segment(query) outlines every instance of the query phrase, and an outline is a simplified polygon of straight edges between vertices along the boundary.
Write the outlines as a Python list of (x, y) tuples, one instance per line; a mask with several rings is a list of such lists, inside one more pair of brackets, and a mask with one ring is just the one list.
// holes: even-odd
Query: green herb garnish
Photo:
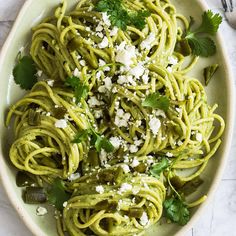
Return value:
[(87, 96), (89, 90), (88, 86), (81, 82), (79, 78), (74, 76), (67, 78), (65, 82), (65, 85), (70, 87), (74, 89), (75, 93), (76, 103), (79, 103), (83, 97), (85, 99)]
[(96, 6), (96, 10), (102, 12), (107, 12), (108, 15), (112, 25), (121, 28), (122, 30), (126, 30), (128, 25), (133, 25), (137, 28), (141, 30), (145, 27), (146, 23), (146, 17), (150, 16), (150, 12), (142, 10), (136, 11), (138, 12), (132, 11), (131, 11), (125, 8), (122, 2), (122, 0), (99, 0)]
[(94, 132), (92, 136), (91, 144), (95, 146), (96, 150), (99, 152), (100, 152), (102, 148), (103, 149), (107, 152), (113, 152), (114, 148), (114, 147), (109, 140), (95, 132)]
[(142, 106), (146, 107), (150, 107), (154, 109), (160, 109), (166, 112), (169, 108), (170, 102), (168, 98), (168, 97), (160, 95), (160, 94), (161, 93), (158, 92), (148, 95), (142, 103)]
[(63, 203), (69, 200), (71, 196), (72, 195), (67, 192), (66, 193), (66, 189), (63, 181), (58, 178), (56, 178), (51, 187), (48, 191), (47, 193), (48, 195), (48, 199), (49, 203), (50, 203), (55, 206), (58, 210), (63, 210)]
[[(203, 13), (202, 18), (202, 22), (200, 26), (195, 30), (191, 30), (191, 28), (193, 24), (193, 18), (191, 18), (190, 25), (189, 29), (187, 30), (186, 35), (183, 40), (187, 39), (187, 41), (191, 48), (194, 55), (206, 57), (213, 55), (216, 51), (216, 46), (214, 42), (210, 37), (202, 35), (202, 34), (215, 35), (218, 30), (219, 26), (220, 25), (222, 21), (222, 17), (218, 14), (214, 14), (211, 10), (208, 11)], [(185, 44), (185, 48), (187, 48), (186, 46)]]
[(171, 198), (164, 201), (164, 210), (167, 218), (171, 220), (171, 221), (180, 225), (186, 225), (190, 218), (190, 213), (186, 205), (182, 200), (177, 197), (171, 197)]
[(151, 175), (157, 178), (159, 178), (161, 173), (170, 166), (170, 163), (168, 159), (167, 158), (163, 158), (160, 162), (154, 165), (150, 168), (150, 171)]
[(14, 78), (16, 84), (20, 85), (21, 88), (26, 90), (30, 90), (37, 81), (37, 75), (36, 77), (37, 70), (36, 66), (33, 60), (30, 56), (22, 56), (24, 57), (20, 58), (18, 62), (15, 66), (13, 70), (13, 74)]
[(90, 132), (90, 130), (84, 130), (82, 131), (77, 133), (73, 141), (71, 142), (76, 143), (80, 143), (87, 140), (88, 138), (88, 136)]
[(92, 129), (88, 129), (86, 130), (82, 130), (84, 131), (80, 132), (77, 134), (72, 142), (75, 143), (80, 143), (89, 139), (90, 136), (91, 138), (91, 145), (92, 145), (96, 148), (97, 152), (100, 152), (102, 148), (103, 149), (107, 152), (113, 152), (114, 148), (114, 147), (111, 143), (107, 138), (103, 137), (98, 133), (96, 132)]
[(218, 64), (214, 64), (205, 68), (204, 69), (204, 75), (205, 85), (207, 86), (213, 76), (219, 67), (219, 66)]

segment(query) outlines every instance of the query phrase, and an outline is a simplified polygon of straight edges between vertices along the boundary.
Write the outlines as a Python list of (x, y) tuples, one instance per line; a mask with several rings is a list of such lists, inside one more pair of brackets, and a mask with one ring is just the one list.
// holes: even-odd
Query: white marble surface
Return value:
[[(228, 164), (215, 197), (211, 204), (205, 208), (201, 218), (189, 232), (186, 236), (236, 236), (236, 162), (235, 158), (236, 150), (236, 138), (233, 142), (229, 156)], [(18, 217), (17, 213), (12, 207), (4, 192), (3, 188), (0, 183), (0, 236), (32, 236), (32, 234), (24, 225)], [(19, 10), (25, 1), (26, 0), (0, 0), (0, 50), (2, 46)], [(236, 31), (229, 27), (226, 21), (224, 20), (221, 30), (225, 44), (226, 49), (227, 49), (234, 75), (236, 75)], [(223, 13), (220, 0), (207, 0), (209, 7), (215, 11)], [(234, 138), (236, 135), (236, 126), (234, 132)], [(235, 82), (236, 84), (236, 77)]]

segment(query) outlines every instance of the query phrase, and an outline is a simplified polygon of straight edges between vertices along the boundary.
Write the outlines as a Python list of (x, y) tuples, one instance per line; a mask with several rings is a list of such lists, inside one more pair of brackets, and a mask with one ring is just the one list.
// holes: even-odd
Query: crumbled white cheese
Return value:
[(129, 173), (130, 171), (130, 169), (128, 165), (127, 164), (123, 164), (122, 167), (122, 168), (124, 172), (125, 173)]
[(73, 75), (76, 77), (80, 77), (81, 75), (81, 73), (78, 69), (77, 67), (73, 72)]
[(117, 149), (120, 147), (121, 143), (121, 139), (118, 137), (111, 137), (109, 141), (110, 141), (114, 148)]
[(143, 212), (143, 213), (140, 219), (140, 223), (142, 226), (146, 226), (149, 222), (149, 220), (146, 212)]
[(177, 107), (178, 108), (175, 108), (178, 113), (181, 113), (182, 111), (182, 109)]
[(96, 74), (96, 78), (99, 79), (100, 79), (102, 75), (102, 71), (98, 71)]
[(132, 86), (136, 86), (136, 82), (133, 77), (134, 76), (128, 75), (126, 78), (128, 83), (132, 85)]
[(128, 122), (131, 116), (131, 114), (130, 113), (126, 113), (122, 110), (124, 109), (118, 109), (116, 114), (115, 121), (114, 123), (119, 127), (126, 127), (128, 126)]
[(55, 127), (58, 128), (62, 128), (63, 129), (67, 127), (67, 120), (63, 119), (60, 119), (55, 122)]
[(196, 140), (200, 142), (202, 142), (203, 138), (202, 134), (200, 133), (196, 133)]
[(89, 98), (88, 103), (90, 107), (100, 106), (101, 104), (100, 100), (99, 102), (98, 99), (94, 96), (93, 96)]
[(149, 71), (150, 70), (146, 69), (142, 77), (143, 82), (144, 84), (148, 84), (149, 80)]
[(47, 80), (47, 84), (51, 87), (53, 87), (55, 81), (53, 80)]
[(173, 157), (173, 154), (169, 152), (167, 152), (166, 155), (168, 157)]
[(68, 178), (68, 180), (73, 181), (78, 179), (82, 176), (81, 175), (80, 173), (72, 173)]
[(127, 44), (126, 41), (124, 41), (119, 44), (121, 45), (116, 46), (116, 50), (119, 51), (124, 50)]
[(107, 24), (108, 27), (111, 26), (111, 21), (110, 23), (109, 15), (105, 12), (102, 13), (102, 18), (106, 26)]
[(166, 115), (164, 111), (160, 109), (157, 109), (155, 112), (155, 114), (157, 117), (161, 117), (166, 118)]
[(112, 93), (117, 93), (118, 91), (117, 87), (115, 87), (112, 89)]
[(144, 74), (145, 70), (145, 69), (141, 63), (139, 63), (139, 64), (130, 70), (130, 74), (134, 76), (135, 78), (139, 78), (140, 77)]
[(180, 139), (177, 143), (178, 146), (181, 146), (183, 143)]
[(128, 163), (129, 161), (129, 157), (130, 156), (126, 155), (124, 157), (124, 163)]
[(103, 31), (103, 26), (100, 24), (98, 24), (98, 25), (95, 29), (96, 32), (100, 32)]
[(96, 190), (99, 194), (103, 194), (104, 192), (104, 187), (101, 185), (97, 186), (96, 185)]
[(102, 149), (99, 155), (100, 161), (101, 161), (101, 165), (103, 166), (107, 164), (108, 158), (107, 152), (103, 149)]
[(79, 62), (81, 66), (86, 66), (86, 61), (84, 60), (80, 60), (80, 62)]
[(99, 62), (98, 62), (100, 67), (104, 66), (105, 64), (106, 66), (106, 62), (104, 60), (100, 59), (99, 58)]
[(101, 93), (106, 93), (106, 91), (107, 91), (105, 86), (102, 86), (98, 87), (98, 92)]
[(134, 145), (139, 146), (143, 143), (143, 140), (139, 139), (141, 140), (136, 140), (134, 141)]
[(97, 35), (96, 36), (100, 37), (98, 38), (103, 38), (104, 37), (103, 33), (99, 32), (95, 34)]
[(36, 215), (39, 216), (43, 216), (48, 213), (47, 209), (43, 207), (38, 207), (36, 210)]
[(142, 121), (140, 120), (136, 120), (135, 122), (135, 126), (138, 127), (140, 127), (142, 123)]
[(107, 77), (104, 79), (105, 87), (109, 92), (111, 90), (112, 86), (112, 82), (111, 77)]
[(155, 117), (154, 117), (150, 119), (149, 124), (151, 130), (154, 135), (158, 135), (157, 134), (161, 126), (161, 123), (159, 119)]
[(146, 39), (142, 41), (140, 45), (141, 49), (145, 49), (150, 50), (152, 46), (152, 45), (156, 39), (155, 35), (152, 31), (147, 37)]
[(121, 193), (132, 190), (132, 185), (127, 183), (123, 183), (120, 188), (118, 192), (118, 193), (122, 194)]
[(118, 32), (118, 27), (114, 26), (116, 27), (112, 27), (114, 28), (110, 31), (110, 36), (115, 36)]
[(172, 73), (173, 71), (172, 67), (169, 66), (166, 68), (168, 72)]
[(102, 42), (98, 44), (98, 47), (102, 49), (108, 47), (109, 43), (109, 41), (107, 37), (105, 36), (102, 41)]
[(139, 165), (141, 163), (135, 158), (134, 158), (131, 164), (131, 168), (132, 166), (133, 168)]
[(130, 46), (125, 44), (127, 43), (126, 42), (122, 43), (117, 47), (117, 51), (115, 59), (116, 62), (119, 62), (123, 64), (128, 67), (133, 64), (133, 61), (136, 57), (135, 46)]
[(130, 153), (134, 153), (138, 152), (138, 147), (136, 145), (132, 144), (133, 145), (130, 145), (129, 151), (130, 149)]
[(95, 118), (98, 119), (102, 117), (103, 115), (103, 111), (101, 110), (95, 110), (94, 113)]
[(118, 78), (117, 83), (123, 85), (121, 84), (125, 84), (127, 81), (126, 76), (122, 75), (118, 76)]
[(43, 71), (42, 70), (38, 70), (36, 74), (38, 77), (41, 77), (43, 73)]
[(169, 60), (169, 64), (174, 65), (178, 64), (178, 59), (172, 56), (171, 56), (167, 59)]

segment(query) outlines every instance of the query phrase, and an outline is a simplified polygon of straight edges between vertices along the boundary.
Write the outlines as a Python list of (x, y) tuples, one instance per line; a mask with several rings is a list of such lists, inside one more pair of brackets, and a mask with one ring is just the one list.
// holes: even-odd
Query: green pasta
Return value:
[[(224, 120), (214, 112), (218, 105), (210, 106), (203, 86), (199, 80), (186, 75), (197, 63), (198, 57), (193, 56), (190, 63), (184, 67), (185, 56), (175, 51), (176, 44), (189, 24), (185, 17), (177, 13), (175, 7), (167, 0), (147, 0), (123, 1), (123, 7), (131, 12), (146, 10), (151, 13), (146, 19), (146, 26), (141, 30), (130, 24), (125, 31), (113, 25), (107, 13), (97, 11), (96, 7), (97, 1), (81, 0), (73, 10), (66, 14), (67, 4), (66, 0), (56, 9), (55, 15), (47, 18), (34, 28), (30, 53), (37, 66), (50, 79), (37, 82), (29, 93), (11, 107), (6, 120), (8, 127), (14, 115), (14, 126), (15, 140), (10, 149), (9, 155), (12, 163), (17, 169), (33, 174), (41, 187), (51, 186), (56, 179), (62, 180), (66, 191), (70, 196), (69, 200), (63, 204), (64, 211), (57, 211), (57, 229), (60, 236), (67, 232), (70, 236), (85, 235), (141, 235), (145, 230), (158, 222), (163, 215), (163, 202), (172, 196), (184, 199), (183, 186), (196, 180), (202, 173), (220, 145), (225, 125)], [(205, 200), (205, 196), (190, 204), (185, 202), (186, 206), (193, 207)]]

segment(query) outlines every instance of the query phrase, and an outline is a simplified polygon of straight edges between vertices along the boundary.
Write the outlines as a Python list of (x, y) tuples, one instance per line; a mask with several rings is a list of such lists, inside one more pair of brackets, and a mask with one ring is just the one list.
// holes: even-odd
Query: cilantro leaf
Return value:
[(164, 201), (164, 210), (167, 218), (171, 220), (171, 221), (180, 225), (185, 225), (190, 219), (190, 213), (187, 207), (183, 202), (181, 199), (172, 197)]
[(27, 90), (31, 89), (33, 86), (37, 81), (37, 75), (36, 77), (37, 70), (36, 66), (33, 60), (30, 56), (25, 56), (21, 58), (20, 59), (17, 65), (14, 67), (13, 72), (14, 79), (16, 84), (20, 85), (21, 88)]
[(193, 34), (188, 36), (187, 37), (188, 41), (194, 55), (199, 56), (207, 57), (215, 54), (216, 52), (216, 47), (214, 42), (211, 38), (207, 37), (199, 37)]
[(169, 108), (170, 103), (169, 99), (165, 96), (160, 95), (160, 94), (161, 93), (158, 92), (148, 95), (142, 103), (142, 106), (146, 107), (150, 107), (154, 109), (160, 109), (166, 112)]
[(65, 82), (65, 85), (73, 88), (77, 87), (77, 86), (80, 81), (78, 77), (72, 76), (73, 77), (68, 77)]
[(136, 13), (131, 13), (130, 16), (130, 24), (135, 26), (137, 28), (141, 30), (145, 27), (146, 23), (146, 22), (145, 18), (150, 16), (152, 14), (148, 11), (142, 11), (140, 10)]
[(200, 27), (196, 30), (196, 32), (207, 33), (211, 35), (212, 35), (216, 34), (219, 28), (219, 26), (222, 22), (222, 16), (221, 18), (220, 14), (214, 14), (211, 10), (207, 10), (209, 11), (203, 13), (202, 18), (202, 23)]
[(111, 143), (107, 138), (103, 137), (98, 133), (92, 129), (88, 129), (83, 131), (77, 134), (72, 142), (75, 143), (80, 143), (87, 140), (89, 137), (90, 135), (91, 137), (91, 145), (92, 145), (96, 148), (97, 152), (100, 152), (102, 148), (103, 149), (107, 152), (112, 152), (114, 151), (114, 147)]
[(200, 26), (195, 30), (191, 30), (192, 24), (193, 26), (194, 21), (192, 17), (190, 19), (190, 24), (189, 28), (186, 33), (185, 37), (181, 40), (181, 42), (185, 42), (185, 46), (187, 45), (185, 41), (182, 41), (186, 38), (187, 42), (191, 48), (194, 55), (206, 57), (214, 55), (216, 51), (216, 46), (213, 40), (210, 38), (206, 36), (202, 35), (203, 34), (213, 35), (217, 32), (222, 21), (222, 17), (218, 14), (214, 14), (211, 10), (207, 10), (209, 11), (203, 13), (202, 18), (202, 22)]
[(87, 96), (89, 90), (88, 86), (84, 85), (80, 83), (75, 89), (75, 93), (76, 103), (79, 103), (83, 97), (84, 100)]
[(133, 25), (137, 28), (141, 30), (145, 27), (146, 23), (146, 17), (150, 16), (150, 12), (140, 10), (136, 12), (135, 11), (127, 10), (122, 3), (122, 0), (99, 0), (97, 4), (95, 9), (98, 11), (103, 12), (107, 12), (108, 15), (112, 25), (121, 28), (122, 30), (126, 30), (128, 25)]
[(96, 8), (96, 10), (99, 11), (104, 12), (108, 12), (116, 9), (121, 6), (121, 4), (122, 0), (101, 0), (97, 3)]
[(101, 149), (103, 149), (107, 152), (113, 152), (114, 148), (114, 147), (109, 140), (104, 137), (103, 137), (99, 134), (94, 131), (93, 132), (91, 144), (94, 145), (98, 153), (99, 151), (100, 153)]
[(59, 210), (63, 210), (63, 203), (69, 200), (71, 196), (71, 194), (67, 193), (65, 187), (64, 182), (58, 178), (56, 179), (55, 179), (51, 187), (48, 191), (48, 201), (53, 205)]
[(80, 143), (87, 140), (88, 138), (88, 136), (90, 132), (90, 130), (84, 130), (81, 132), (77, 133), (73, 141), (71, 142), (76, 143)]
[(87, 96), (89, 90), (88, 86), (83, 84), (78, 77), (73, 76), (68, 78), (67, 78), (65, 82), (65, 85), (73, 88), (75, 92), (76, 103), (79, 103), (83, 97), (85, 99)]
[(157, 178), (159, 178), (161, 173), (162, 172), (170, 166), (169, 160), (166, 158), (164, 158), (161, 160), (162, 161), (156, 164), (151, 166), (153, 167), (150, 168), (150, 171), (151, 175)]

